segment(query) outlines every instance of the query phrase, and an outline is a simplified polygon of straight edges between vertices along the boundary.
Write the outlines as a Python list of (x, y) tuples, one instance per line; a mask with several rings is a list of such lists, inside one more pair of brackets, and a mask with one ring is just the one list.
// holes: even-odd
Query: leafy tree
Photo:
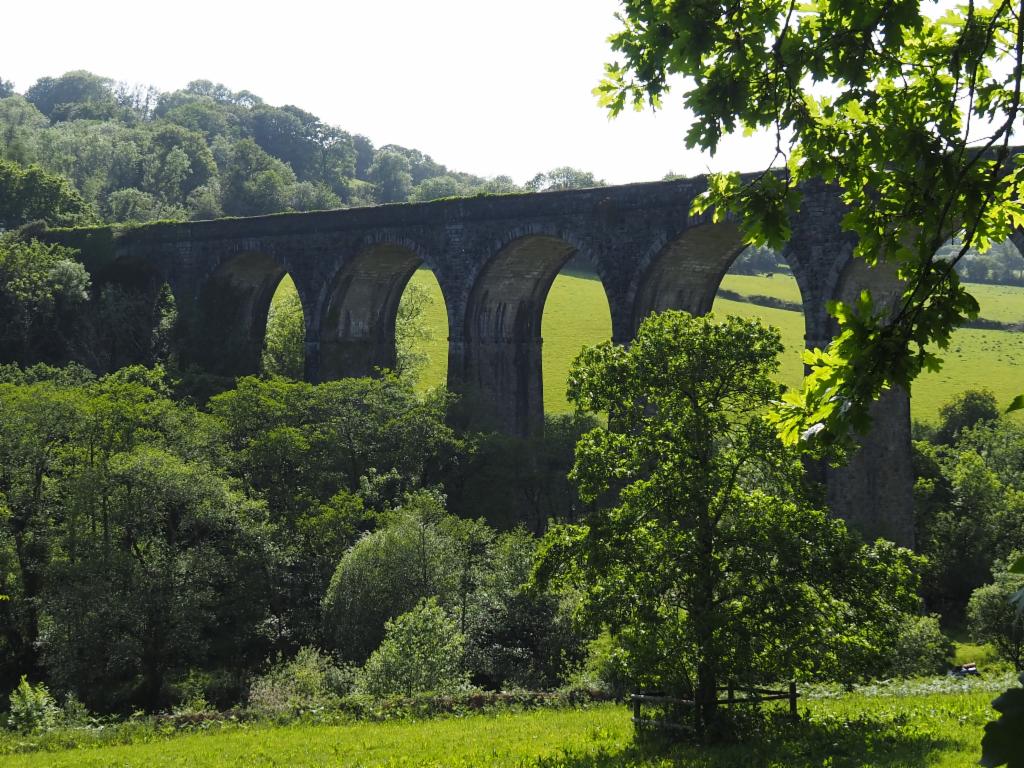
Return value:
[(537, 542), (533, 535), (520, 528), (500, 535), (486, 551), (474, 591), (469, 594), (465, 621), (460, 628), (466, 636), (466, 666), (476, 683), (492, 689), (501, 690), (513, 687), (535, 690), (553, 689), (564, 683), (567, 672), (581, 662), (585, 652), (586, 634), (577, 630), (572, 615), (574, 604), (570, 596), (530, 586), (530, 576), (536, 564)]
[(1002, 414), (995, 396), (990, 390), (968, 390), (957, 395), (950, 401), (942, 405), (939, 411), (940, 423), (934, 439), (936, 443), (948, 445), (952, 444), (960, 432), (981, 422), (997, 420)]
[(421, 693), (450, 693), (467, 688), (467, 677), (461, 668), (464, 640), (454, 621), (449, 618), (433, 597), (419, 602), (413, 609), (387, 622), (381, 645), (373, 652), (357, 675), (355, 691), (379, 698), (398, 695), (410, 696)]
[(433, 333), (426, 323), (424, 315), (433, 304), (433, 298), (425, 286), (411, 284), (406, 286), (399, 303), (396, 317), (395, 330), (396, 357), (395, 374), (413, 382), (428, 362), (428, 356), (422, 346), (433, 338)]
[(415, 202), (424, 202), (437, 199), (460, 196), (465, 193), (464, 187), (455, 177), (448, 175), (443, 175), (425, 179), (413, 189), (410, 199)]
[(407, 157), (399, 152), (382, 149), (376, 152), (372, 163), (369, 167), (367, 173), (368, 180), (372, 182), (376, 188), (377, 199), (382, 203), (403, 202), (407, 200), (412, 189), (413, 179), (411, 171), (412, 167)]
[(49, 125), (48, 120), (29, 102), (20, 96), (14, 95), (0, 99), (0, 154), (7, 159), (25, 165), (31, 164), (36, 158), (38, 134)]
[(296, 178), (291, 169), (281, 161), (268, 155), (252, 139), (243, 139), (231, 147), (230, 158), (222, 176), (224, 212), (230, 215), (256, 215), (287, 210)]
[[(715, 153), (723, 137), (738, 130), (765, 130), (777, 137), (773, 171), (744, 182), (738, 174), (715, 175), (697, 208), (736, 212), (749, 243), (779, 245), (790, 235), (789, 220), (801, 203), (800, 183), (817, 178), (836, 184), (849, 208), (842, 225), (858, 236), (854, 254), (872, 266), (883, 259), (897, 268), (905, 285), (893, 312), (880, 311), (868, 301), (834, 307), (841, 332), (826, 351), (807, 354), (810, 370), (802, 391), (788, 394), (777, 415), (780, 434), (789, 442), (815, 437), (819, 442), (844, 441), (851, 427), (866, 427), (869, 403), (888, 385), (908, 385), (920, 371), (941, 365), (935, 349), (945, 347), (955, 326), (978, 314), (978, 304), (962, 286), (953, 266), (972, 246), (983, 252), (1024, 222), (1019, 186), (1024, 168), (1012, 155), (1010, 143), (1021, 119), (1021, 59), (1024, 54), (1024, 17), (1013, 3), (968, 4), (932, 14), (920, 0), (849, 2), (828, 0), (804, 6), (785, 0), (732, 3), (711, 2), (688, 7), (686, 14), (659, 0), (625, 0), (621, 30), (610, 39), (621, 59), (606, 66), (606, 77), (595, 91), (614, 115), (628, 106), (658, 105), (677, 82), (694, 117), (686, 136), (687, 145)], [(954, 236), (962, 247), (949, 259), (936, 257), (937, 250)]]
[(11, 233), (0, 235), (0, 362), (62, 362), (69, 353), (69, 341), (73, 335), (79, 307), (89, 299), (90, 275), (75, 258), (72, 250), (58, 245), (48, 244), (32, 239), (24, 240)]
[(527, 190), (535, 192), (565, 190), (604, 186), (605, 182), (595, 178), (592, 173), (567, 166), (563, 166), (544, 173), (539, 173), (525, 184)]
[(95, 75), (84, 70), (75, 70), (56, 78), (46, 77), (41, 78), (25, 92), (25, 97), (53, 122), (76, 120), (102, 120), (114, 118), (120, 111), (114, 93), (112, 80)]
[[(1007, 558), (1013, 550), (1024, 547), (1024, 531), (1020, 524), (1024, 510), (1024, 488), (1020, 483), (1019, 468), (1024, 460), (1024, 428), (1009, 418), (981, 419), (972, 427), (958, 428), (975, 397), (970, 396), (953, 401), (941, 431), (955, 435), (951, 445), (936, 445), (920, 441), (915, 443), (915, 538), (920, 552), (928, 558), (922, 580), (922, 594), (930, 610), (940, 612), (946, 622), (955, 624), (961, 620), (971, 593), (987, 581), (994, 560)], [(986, 398), (981, 397), (982, 415), (988, 415)]]
[(388, 515), (377, 530), (360, 538), (340, 560), (324, 599), (325, 617), (333, 643), (344, 658), (357, 662), (365, 660), (384, 639), (386, 622), (414, 608), (421, 599), (437, 597), (444, 606), (454, 607), (458, 590), (458, 578), (449, 558), (456, 542), (443, 524), (445, 517), (443, 505), (436, 495), (423, 491), (409, 496), (401, 507)]
[(23, 167), (15, 163), (0, 158), (0, 230), (15, 228), (28, 222), (41, 220), (56, 226), (72, 226), (92, 223), (93, 212), (81, 196), (66, 179), (46, 172), (38, 166)]
[(126, 188), (114, 191), (106, 197), (105, 217), (108, 221), (122, 223), (140, 223), (163, 220), (186, 220), (187, 212), (180, 206), (166, 204), (150, 193), (134, 188)]
[(539, 571), (541, 578), (560, 577), (584, 589), (587, 614), (597, 626), (608, 625), (629, 655), (635, 684), (695, 701), (701, 729), (717, 722), (717, 687), (728, 682), (749, 684), (826, 673), (843, 676), (862, 674), (878, 654), (886, 649), (903, 612), (914, 607), (913, 554), (883, 542), (867, 548), (847, 533), (843, 523), (809, 507), (801, 494), (799, 461), (775, 437), (760, 414), (779, 391), (772, 379), (781, 347), (778, 332), (740, 318), (694, 318), (678, 311), (649, 316), (628, 349), (608, 343), (583, 351), (570, 372), (569, 398), (583, 410), (608, 413), (608, 428), (593, 429), (578, 442), (573, 475), (585, 500), (607, 499), (580, 525), (555, 527), (548, 536)]
[[(968, 606), (969, 627), (973, 638), (979, 642), (989, 642), (996, 648), (1000, 655), (1013, 663), (1017, 671), (1024, 670), (1024, 613), (1020, 612), (1011, 599), (1024, 588), (1024, 576), (1011, 571), (1007, 562), (1000, 560), (995, 563), (992, 569), (993, 583), (977, 588), (972, 594)], [(1016, 560), (1019, 556), (1016, 552), (1009, 562)]]
[(6, 81), (0, 78), (0, 99), (5, 99), (11, 96), (15, 95), (14, 83), (10, 81)]
[[(212, 398), (209, 407), (223, 428), (230, 470), (248, 492), (266, 499), (271, 524), (280, 532), (280, 570), (275, 573), (274, 642), (279, 650), (291, 653), (299, 646), (320, 641), (322, 628), (320, 603), (344, 553), (369, 526), (365, 505), (384, 506), (400, 502), (404, 493), (430, 483), (458, 447), (454, 435), (444, 422), (447, 398), (439, 393), (422, 399), (410, 387), (394, 378), (339, 380), (316, 385), (276, 378), (265, 380), (250, 377), (239, 380), (236, 388)], [(364, 651), (372, 650), (379, 638)]]
[(299, 296), (290, 277), (286, 275), (277, 289), (272, 299), (268, 316), (262, 362), (262, 368), (265, 373), (283, 376), (298, 380), (303, 379), (305, 368), (305, 327), (303, 310)]

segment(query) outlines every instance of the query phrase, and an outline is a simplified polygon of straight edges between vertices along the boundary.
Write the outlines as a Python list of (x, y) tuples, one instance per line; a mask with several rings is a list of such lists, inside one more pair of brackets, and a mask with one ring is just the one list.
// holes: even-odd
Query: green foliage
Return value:
[(894, 648), (888, 662), (888, 674), (904, 678), (941, 674), (948, 668), (950, 659), (953, 654), (953, 645), (940, 628), (938, 616), (911, 616), (907, 615), (900, 623)]
[(407, 200), (413, 184), (410, 162), (404, 155), (394, 151), (383, 150), (375, 155), (374, 159), (368, 170), (368, 180), (375, 184), (377, 200), (382, 203), (401, 202)]
[(425, 351), (434, 336), (433, 330), (425, 323), (425, 316), (430, 312), (435, 299), (428, 287), (418, 283), (409, 282), (399, 302), (395, 324), (395, 338), (396, 352), (395, 373), (399, 376), (415, 382), (430, 361), (429, 353)]
[[(1002, 657), (1012, 662), (1018, 671), (1024, 669), (1024, 613), (1014, 601), (1014, 597), (1024, 591), (1024, 575), (1011, 572), (1005, 561), (997, 561), (992, 568), (993, 583), (979, 587), (972, 593), (967, 609), (969, 624), (972, 635), (978, 641), (991, 643), (999, 652)], [(1018, 556), (1013, 556), (1011, 562), (1015, 561)]]
[(467, 678), (462, 666), (464, 639), (455, 621), (446, 614), (434, 597), (422, 600), (411, 610), (387, 622), (382, 643), (369, 657), (356, 678), (355, 691), (372, 697), (407, 696), (429, 692), (438, 694), (453, 693), (467, 687)]
[[(924, 442), (915, 442), (916, 486), (915, 521), (917, 548), (929, 559), (922, 580), (922, 593), (930, 609), (939, 612), (951, 623), (960, 621), (971, 592), (987, 581), (994, 560), (1007, 558), (1013, 550), (1024, 547), (1024, 534), (1020, 522), (1024, 507), (1024, 488), (1020, 481), (1019, 468), (1024, 460), (1024, 429), (1014, 420), (1005, 417), (992, 420), (982, 419), (972, 427), (955, 430), (943, 425), (942, 431), (957, 435), (951, 445), (935, 445)], [(961, 410), (953, 409), (954, 419), (959, 421)]]
[(60, 360), (68, 354), (76, 320), (76, 309), (89, 299), (90, 276), (81, 264), (75, 260), (73, 251), (58, 245), (45, 244), (36, 240), (23, 240), (9, 233), (0, 235), (0, 361), (29, 363)]
[[(674, 82), (682, 83), (685, 103), (695, 116), (686, 136), (687, 145), (714, 152), (725, 135), (740, 131), (770, 131), (777, 139), (772, 171), (745, 182), (738, 174), (713, 175), (708, 193), (695, 204), (698, 211), (714, 208), (716, 220), (735, 212), (748, 242), (778, 246), (790, 236), (789, 220), (801, 205), (800, 183), (817, 178), (836, 184), (848, 209), (842, 225), (858, 236), (854, 254), (871, 266), (884, 260), (898, 270), (904, 289), (892, 312), (867, 301), (832, 306), (841, 331), (827, 349), (808, 351), (804, 362), (811, 368), (801, 392), (788, 393), (776, 414), (778, 431), (789, 443), (848, 444), (850, 431), (868, 426), (868, 405), (888, 385), (907, 386), (919, 374), (942, 364), (935, 350), (947, 348), (953, 328), (978, 314), (978, 303), (963, 287), (953, 266), (972, 246), (982, 253), (1024, 223), (1018, 191), (1024, 165), (1011, 155), (1010, 144), (1020, 118), (1021, 71), (1011, 61), (1019, 57), (1024, 21), (1011, 3), (971, 4), (933, 13), (920, 1), (849, 3), (827, 0), (802, 6), (781, 0), (733, 5), (707, 3), (683, 13), (657, 0), (628, 0), (620, 17), (624, 27), (610, 39), (621, 60), (606, 66), (606, 76), (595, 92), (614, 115), (630, 104), (658, 106)], [(936, 257), (937, 251), (954, 236), (961, 247), (950, 259)]]
[(12, 229), (32, 221), (44, 221), (55, 226), (74, 226), (88, 224), (94, 222), (94, 212), (74, 187), (64, 178), (47, 172), (35, 165), (25, 167), (0, 157), (0, 229)]
[(353, 684), (353, 673), (350, 668), (337, 666), (330, 657), (311, 647), (305, 646), (300, 648), (294, 658), (286, 662), (280, 660), (265, 674), (254, 680), (251, 685), (248, 700), (249, 707), (260, 716), (275, 718), (290, 718), (313, 714), (337, 707), (341, 697), (348, 694)]
[(527, 190), (535, 192), (577, 189), (605, 186), (605, 182), (595, 178), (592, 173), (567, 166), (563, 166), (544, 173), (538, 173), (525, 185)]
[(303, 310), (298, 293), (290, 276), (286, 274), (278, 286), (272, 298), (268, 315), (262, 361), (262, 369), (264, 373), (298, 380), (303, 378), (305, 369), (305, 326)]
[(607, 344), (585, 350), (575, 364), (569, 386), (570, 398), (586, 411), (607, 412), (609, 428), (590, 431), (577, 445), (573, 476), (584, 500), (608, 499), (581, 524), (555, 527), (548, 535), (538, 574), (543, 579), (558, 577), (585, 590), (587, 615), (599, 626), (607, 625), (627, 652), (635, 685), (698, 701), (703, 723), (714, 721), (716, 688), (725, 682), (756, 684), (798, 676), (863, 674), (886, 648), (903, 613), (914, 606), (913, 554), (882, 542), (865, 548), (847, 533), (844, 525), (809, 507), (803, 497), (798, 459), (772, 435), (760, 413), (779, 391), (771, 379), (780, 347), (777, 333), (754, 322), (665, 312), (646, 319), (630, 348)]
[(44, 684), (32, 685), (26, 677), (22, 676), (18, 685), (9, 696), (9, 710), (7, 718), (7, 726), (16, 731), (24, 733), (32, 733), (47, 730), (57, 723), (59, 712), (58, 706)]
[(445, 516), (443, 502), (437, 495), (422, 491), (407, 497), (401, 507), (388, 515), (377, 530), (362, 537), (341, 557), (324, 599), (324, 610), (330, 636), (343, 658), (362, 663), (382, 641), (387, 621), (412, 609), (424, 598), (439, 597), (443, 604), (450, 607), (455, 604), (458, 581), (450, 556), (455, 543), (443, 524)]
[(979, 423), (998, 419), (1001, 414), (995, 395), (990, 390), (969, 390), (959, 394), (952, 400), (942, 406), (939, 411), (940, 421), (934, 440), (936, 443), (950, 445), (961, 431), (974, 426)]

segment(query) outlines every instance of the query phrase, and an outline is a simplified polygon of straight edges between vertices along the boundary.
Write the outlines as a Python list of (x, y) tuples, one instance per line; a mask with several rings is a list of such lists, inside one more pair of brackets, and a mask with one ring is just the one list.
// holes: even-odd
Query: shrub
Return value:
[(888, 674), (898, 677), (910, 677), (930, 675), (944, 672), (953, 653), (953, 645), (942, 633), (937, 616), (929, 616), (907, 616), (902, 620), (893, 652), (890, 658)]
[(434, 597), (422, 601), (410, 611), (387, 622), (383, 642), (371, 655), (356, 677), (356, 692), (379, 698), (396, 695), (410, 696), (420, 693), (446, 694), (465, 689), (469, 684), (462, 666), (464, 640), (455, 623), (438, 604)]
[(286, 662), (279, 661), (264, 675), (256, 679), (252, 684), (249, 695), (249, 706), (261, 715), (276, 717), (298, 717), (336, 707), (341, 697), (349, 692), (352, 686), (353, 674), (350, 667), (338, 667), (330, 657), (311, 647), (302, 647), (294, 658)]
[(618, 699), (624, 699), (628, 694), (633, 692), (628, 672), (628, 661), (625, 653), (607, 629), (587, 644), (587, 655), (584, 661), (569, 682), (570, 687), (596, 692)]
[(976, 641), (992, 643), (1002, 657), (1012, 662), (1019, 672), (1024, 666), (1024, 613), (1019, 612), (1011, 601), (1014, 594), (1024, 587), (1024, 576), (1009, 573), (1004, 562), (997, 561), (993, 567), (993, 583), (974, 590), (968, 603), (967, 611), (970, 631)]
[(33, 685), (28, 682), (26, 676), (22, 676), (19, 684), (9, 696), (10, 708), (8, 719), (8, 728), (24, 733), (36, 733), (50, 729), (57, 724), (60, 712), (52, 696), (44, 684)]

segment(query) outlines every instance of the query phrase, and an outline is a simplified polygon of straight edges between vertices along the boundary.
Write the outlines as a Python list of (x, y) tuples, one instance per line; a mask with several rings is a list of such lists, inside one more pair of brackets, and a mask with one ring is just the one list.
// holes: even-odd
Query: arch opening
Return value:
[(208, 372), (228, 376), (255, 374), (260, 371), (268, 316), (272, 298), (285, 273), (284, 267), (271, 257), (260, 252), (246, 252), (224, 260), (199, 293), (195, 325), (190, 330), (189, 349), (186, 358)]
[(334, 281), (324, 306), (320, 329), (318, 379), (325, 380), (337, 378), (371, 376), (384, 369), (412, 374), (430, 372), (421, 381), (435, 383), (439, 371), (444, 372), (446, 354), (437, 355), (438, 339), (447, 339), (446, 327), (441, 329), (437, 311), (446, 318), (443, 298), (438, 282), (417, 253), (407, 246), (390, 243), (377, 243), (363, 250), (342, 269)]
[(539, 434), (544, 422), (544, 388), (541, 332), (545, 301), (556, 277), (577, 251), (574, 245), (559, 237), (548, 235), (526, 235), (509, 242), (494, 256), (477, 279), (470, 293), (465, 314), (462, 368), (459, 382), (466, 410), (471, 413), (470, 421), (480, 428), (496, 428), (519, 435)]
[(542, 323), (542, 355), (544, 410), (549, 415), (569, 412), (573, 409), (566, 396), (567, 381), (571, 365), (585, 346), (593, 346), (612, 338), (612, 321), (608, 297), (597, 270), (589, 258), (578, 253), (569, 259), (555, 277), (544, 301)]
[(280, 280), (272, 296), (268, 309), (261, 360), (261, 370), (264, 374), (277, 375), (297, 380), (304, 379), (306, 363), (306, 321), (301, 299), (291, 276), (285, 273)]
[(396, 373), (414, 382), (417, 389), (424, 391), (445, 385), (448, 377), (448, 343), (449, 331), (447, 311), (441, 287), (433, 271), (422, 262), (407, 282), (399, 302), (395, 321)]
[(801, 355), (808, 338), (808, 324), (802, 291), (789, 265), (782, 254), (769, 248), (747, 247), (740, 252), (722, 275), (716, 289), (712, 310), (717, 315), (731, 315), (746, 318), (755, 318), (779, 330), (785, 350), (779, 361), (778, 381), (790, 388), (799, 388), (804, 374), (804, 366)]

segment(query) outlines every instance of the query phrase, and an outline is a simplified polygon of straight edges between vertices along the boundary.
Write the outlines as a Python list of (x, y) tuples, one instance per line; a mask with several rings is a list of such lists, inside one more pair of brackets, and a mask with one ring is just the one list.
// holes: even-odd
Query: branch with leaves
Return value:
[[(890, 386), (909, 387), (921, 371), (938, 369), (954, 328), (978, 315), (978, 304), (961, 283), (954, 268), (971, 247), (983, 252), (1024, 225), (1020, 190), (1024, 167), (1010, 141), (1021, 120), (1021, 79), (1024, 66), (1024, 6), (1005, 0), (964, 5), (944, 12), (918, 0), (715, 2), (687, 4), (657, 0), (623, 0), (622, 29), (610, 39), (621, 60), (611, 63), (595, 93), (614, 115), (628, 106), (657, 108), (671, 87), (680, 87), (694, 119), (686, 137), (687, 145), (714, 153), (727, 133), (766, 131), (776, 136), (776, 151), (768, 171), (748, 182), (736, 174), (714, 174), (696, 210), (737, 215), (748, 244), (779, 246), (790, 237), (790, 220), (801, 204), (800, 184), (816, 177), (836, 186), (848, 209), (842, 226), (858, 235), (854, 255), (873, 267), (885, 260), (895, 267), (903, 292), (895, 308), (875, 306), (868, 294), (852, 305), (834, 301), (831, 309), (841, 330), (826, 350), (809, 350), (804, 360), (810, 369), (801, 390), (787, 394), (774, 413), (778, 431), (785, 441), (827, 448), (849, 446), (853, 433), (869, 427), (869, 404)], [(936, 258), (937, 250), (952, 239), (960, 246), (951, 258)]]

